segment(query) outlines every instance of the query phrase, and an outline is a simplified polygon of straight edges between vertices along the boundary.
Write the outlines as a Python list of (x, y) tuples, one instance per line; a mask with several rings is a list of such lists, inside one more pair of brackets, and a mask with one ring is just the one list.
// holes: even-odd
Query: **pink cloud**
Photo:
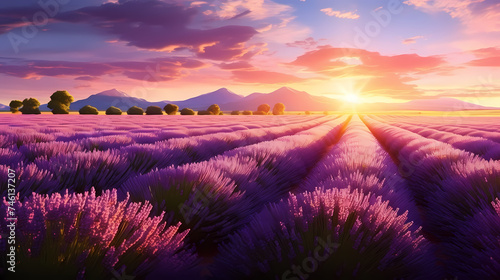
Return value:
[(403, 40), (402, 43), (405, 44), (412, 44), (417, 43), (415, 42), (419, 39), (425, 38), (422, 36), (413, 36), (415, 37), (408, 38)]
[(323, 12), (327, 15), (343, 19), (358, 19), (360, 16), (354, 12), (346, 12), (336, 11), (331, 8), (326, 8), (319, 10)]
[[(297, 66), (305, 66), (309, 71), (320, 72), (334, 70), (339, 70), (339, 72), (357, 72), (361, 74), (392, 73), (401, 73), (405, 74), (412, 73), (418, 73), (422, 71), (428, 71), (434, 69), (438, 70), (445, 62), (441, 57), (437, 56), (422, 57), (416, 54), (406, 54), (391, 56), (384, 56), (377, 52), (372, 52), (361, 49), (347, 48), (337, 48), (326, 46), (316, 50), (310, 51), (300, 56), (290, 64)], [(349, 65), (340, 59), (346, 57), (357, 57), (362, 63), (359, 65)]]
[(315, 40), (314, 38), (310, 37), (309, 37), (303, 40), (294, 41), (293, 43), (287, 43), (286, 45), (290, 47), (297, 47), (305, 49), (311, 49), (317, 47), (320, 42), (326, 40), (324, 39)]
[(458, 1), (442, 0), (407, 0), (404, 3), (429, 13), (446, 12), (453, 18), (458, 18), (466, 27), (466, 31), (469, 33), (481, 33), (496, 32), (500, 31), (500, 4), (498, 1), (476, 0), (462, 0)]
[(471, 51), (478, 59), (469, 62), (466, 64), (472, 66), (493, 67), (500, 67), (500, 48), (482, 48), (484, 49), (479, 49)]

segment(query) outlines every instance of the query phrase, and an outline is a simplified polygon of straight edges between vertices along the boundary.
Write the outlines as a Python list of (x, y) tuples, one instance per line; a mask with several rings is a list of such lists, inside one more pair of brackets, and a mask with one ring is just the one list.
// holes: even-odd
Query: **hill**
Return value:
[[(124, 111), (128, 110), (131, 106), (137, 106), (145, 109), (149, 106), (159, 106), (163, 108), (168, 102), (167, 101), (161, 102), (150, 102), (144, 99), (134, 97), (130, 96), (124, 92), (120, 91), (116, 89), (113, 89), (105, 91), (89, 96), (88, 98), (71, 103), (70, 108), (72, 110), (77, 111), (81, 108), (87, 105), (90, 105), (97, 108), (99, 110), (103, 111), (112, 106), (117, 107)], [(47, 104), (40, 105), (40, 110), (45, 111), (51, 111), (47, 108)]]
[(268, 94), (262, 93), (254, 93), (247, 96), (240, 100), (233, 102), (224, 103), (220, 106), (225, 110), (256, 110), (259, 105), (264, 104), (269, 104), (271, 107), (280, 102), (284, 104), (287, 110), (292, 111), (301, 111), (306, 110), (315, 111), (336, 110), (342, 104), (337, 100), (325, 97), (315, 96), (303, 91), (299, 91), (288, 87), (283, 87)]
[[(207, 109), (210, 105), (215, 104), (222, 104), (230, 102), (237, 102), (245, 98), (244, 97), (235, 93), (231, 91), (226, 88), (222, 88), (215, 91), (208, 93), (182, 101), (177, 101), (171, 102), (179, 106), (180, 109), (185, 108), (190, 108), (196, 110), (203, 110)], [(220, 107), (226, 110), (231, 110), (231, 109)]]

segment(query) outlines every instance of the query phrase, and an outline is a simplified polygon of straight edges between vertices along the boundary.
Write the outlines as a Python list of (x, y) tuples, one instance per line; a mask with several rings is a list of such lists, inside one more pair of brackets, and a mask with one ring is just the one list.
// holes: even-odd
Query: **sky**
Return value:
[(208, 0), (204, 1), (160, 0), (85, 0), (17, 0), (0, 2), (0, 103), (7, 104), (12, 100), (35, 97), (45, 104), (55, 90), (67, 90), (77, 101), (99, 92), (115, 88), (131, 95), (151, 101), (182, 100), (225, 87), (243, 96), (256, 92), (270, 92), (284, 86), (322, 96), (360, 102), (404, 102), (416, 99), (450, 97), (487, 106), (500, 106), (500, 2), (496, 0), (386, 0), (382, 1), (366, 0), (337, 1), (327, 0)]

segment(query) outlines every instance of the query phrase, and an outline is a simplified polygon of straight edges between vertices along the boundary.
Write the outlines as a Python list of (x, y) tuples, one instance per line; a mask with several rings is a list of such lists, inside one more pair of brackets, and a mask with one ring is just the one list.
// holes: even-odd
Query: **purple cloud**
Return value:
[(139, 80), (152, 79), (158, 81), (167, 81), (177, 79), (183, 76), (182, 70), (187, 69), (194, 69), (201, 68), (205, 66), (203, 62), (189, 58), (179, 57), (170, 57), (168, 58), (160, 58), (143, 62), (134, 61), (112, 62), (95, 63), (85, 62), (51, 61), (39, 60), (24, 60), (12, 62), (0, 61), (0, 74), (23, 78), (33, 78), (45, 76), (57, 77), (70, 76), (76, 76), (75, 80), (91, 81), (100, 76), (111, 74), (121, 74), (129, 78)]
[(56, 17), (59, 21), (78, 23), (89, 23), (117, 36), (119, 40), (128, 42), (128, 45), (146, 49), (157, 50), (187, 48), (201, 58), (225, 61), (245, 58), (247, 51), (244, 44), (258, 33), (253, 27), (247, 26), (231, 25), (208, 29), (201, 29), (187, 28), (192, 22), (194, 17), (199, 11), (195, 8), (187, 8), (155, 0), (145, 1), (134, 0), (119, 4), (109, 3), (93, 7), (88, 7), (64, 13)]

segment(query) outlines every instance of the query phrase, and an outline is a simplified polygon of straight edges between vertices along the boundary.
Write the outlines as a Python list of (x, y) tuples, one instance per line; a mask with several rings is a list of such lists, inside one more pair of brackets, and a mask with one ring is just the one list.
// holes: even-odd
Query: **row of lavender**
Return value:
[[(131, 143), (152, 143), (173, 138), (177, 138), (223, 132), (232, 132), (240, 130), (269, 127), (304, 122), (304, 118), (300, 119), (295, 116), (285, 116), (278, 118), (274, 116), (259, 116), (242, 122), (234, 116), (221, 117), (207, 116), (202, 119), (186, 119), (179, 116), (173, 116), (166, 119), (154, 115), (148, 120), (133, 118), (137, 116), (129, 116), (117, 119), (100, 116), (85, 116), (78, 118), (74, 116), (55, 116), (57, 119), (50, 119), (38, 116), (26, 116), (16, 119), (8, 118), (8, 115), (0, 115), (0, 148), (13, 148), (32, 143), (49, 142), (64, 142), (75, 141), (75, 143), (84, 145), (86, 149), (103, 149), (112, 142), (117, 142), (123, 145)], [(305, 120), (311, 120), (321, 118), (309, 116)], [(83, 140), (82, 144), (76, 140)], [(120, 140), (114, 140), (117, 136)]]
[(100, 192), (105, 189), (118, 187), (129, 178), (146, 173), (153, 169), (202, 161), (231, 149), (273, 139), (292, 134), (313, 127), (326, 121), (331, 118), (313, 118), (297, 123), (292, 120), (284, 126), (273, 126), (241, 130), (230, 132), (210, 133), (193, 137), (175, 138), (150, 144), (140, 144), (134, 143), (123, 146), (112, 137), (100, 139), (100, 146), (108, 149), (87, 150), (83, 142), (67, 142), (59, 141), (25, 144), (19, 147), (14, 146), (9, 149), (0, 149), (0, 165), (2, 181), (1, 195), (5, 195), (7, 189), (6, 184), (7, 168), (14, 169), (18, 175), (19, 181), (17, 188), (21, 198), (29, 195), (34, 191), (41, 194), (61, 191), (67, 189), (71, 191), (82, 192), (94, 187)]
[(479, 137), (500, 143), (500, 127), (497, 117), (486, 117), (452, 118), (452, 122), (447, 118), (437, 117), (439, 118), (419, 117), (391, 116), (384, 116), (378, 119), (393, 124), (407, 124), (412, 125), (418, 123), (419, 126), (449, 132), (460, 135), (465, 136)]
[[(52, 269), (58, 266), (61, 258), (72, 266), (63, 272), (89, 279), (108, 279), (118, 271), (139, 277), (181, 279), (439, 279), (458, 277), (458, 279), (495, 279), (499, 278), (498, 239), (500, 201), (496, 199), (499, 183), (499, 163), (482, 159), (448, 145), (378, 121), (368, 117), (351, 119), (345, 116), (319, 123), (295, 134), (230, 150), (202, 162), (164, 167), (130, 177), (116, 190), (106, 191), (99, 197), (94, 193), (60, 195), (55, 193), (51, 198), (35, 195), (14, 207), (22, 216), (20, 233), (29, 250), (23, 260), (25, 266), (35, 265)], [(39, 252), (44, 252), (45, 258), (36, 257)]]
[(441, 128), (435, 129), (413, 124), (408, 124), (390, 123), (393, 125), (410, 131), (418, 134), (424, 137), (437, 140), (451, 145), (455, 148), (473, 153), (487, 160), (500, 160), (500, 143), (478, 136), (474, 136), (462, 135), (455, 133), (453, 127), (452, 129), (448, 128), (452, 132), (448, 132)]
[(498, 213), (500, 190), (500, 162), (492, 160), (488, 161), (478, 156), (460, 149), (455, 149), (452, 145), (424, 137), (410, 131), (381, 122), (372, 117), (364, 117), (364, 121), (371, 131), (395, 159), (399, 162), (401, 173), (405, 177), (422, 216), (423, 234), (436, 246), (438, 261), (442, 264), (446, 277), (462, 279), (500, 279), (500, 217)]
[[(37, 265), (52, 269), (62, 262), (72, 264), (65, 272), (71, 275), (75, 273), (96, 279), (109, 277), (118, 269), (125, 268), (127, 273), (142, 276), (150, 271), (149, 266), (157, 259), (171, 264), (155, 266), (162, 268), (161, 274), (173, 275), (172, 265), (179, 259), (181, 263), (173, 267), (180, 268), (193, 267), (193, 249), (199, 255), (205, 254), (228, 233), (240, 226), (254, 213), (260, 210), (265, 203), (279, 199), (304, 177), (308, 167), (320, 158), (325, 149), (334, 141), (346, 122), (346, 117), (324, 121), (294, 135), (231, 150), (211, 160), (195, 164), (164, 168), (131, 178), (116, 191), (106, 191), (97, 199), (95, 193), (54, 195), (49, 198), (34, 194), (23, 202), (18, 201), (14, 207), (16, 212), (20, 213), (19, 226), (16, 232), (23, 245), (20, 249), (23, 259), (20, 263), (24, 272), (30, 272), (29, 265)], [(139, 215), (142, 219), (133, 220), (127, 213), (135, 213), (143, 208)], [(130, 199), (142, 203), (146, 201), (146, 206), (126, 202)], [(156, 242), (141, 242), (153, 237)], [(9, 205), (4, 205), (2, 210), (5, 214)], [(6, 229), (6, 221), (2, 221), (2, 229)], [(145, 218), (152, 212), (150, 218)]]
[(230, 241), (221, 245), (221, 253), (216, 259), (214, 270), (217, 279), (443, 279), (443, 274), (434, 257), (435, 248), (420, 233), (421, 222), (406, 181), (399, 175), (397, 167), (356, 115), (351, 121), (337, 144), (333, 146), (315, 166), (289, 197), (277, 203), (269, 204), (242, 229), (230, 236)]

